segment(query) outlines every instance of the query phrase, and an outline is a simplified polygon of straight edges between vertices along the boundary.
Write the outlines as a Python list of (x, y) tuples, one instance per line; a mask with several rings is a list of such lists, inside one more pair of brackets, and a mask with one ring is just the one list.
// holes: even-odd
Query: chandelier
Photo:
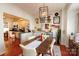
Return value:
[(40, 18), (45, 17), (49, 16), (48, 15), (48, 6), (44, 6), (46, 5), (44, 3), (43, 6), (39, 8), (39, 16)]

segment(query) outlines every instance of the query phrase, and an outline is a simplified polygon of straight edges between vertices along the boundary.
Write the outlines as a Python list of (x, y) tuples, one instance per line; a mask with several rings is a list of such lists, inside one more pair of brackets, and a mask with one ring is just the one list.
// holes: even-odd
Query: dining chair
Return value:
[(15, 36), (16, 38), (15, 32), (9, 31), (8, 34), (9, 32), (9, 36), (7, 37), (11, 38), (11, 41), (15, 41)]
[(8, 39), (8, 32), (7, 30), (4, 34), (4, 40), (7, 41)]
[(53, 47), (56, 40), (54, 37), (53, 40), (50, 46), (50, 52), (52, 56), (53, 54)]
[(21, 44), (20, 43), (20, 47), (21, 47), (23, 52), (22, 53), (23, 56), (36, 56), (37, 54), (36, 49), (27, 48)]
[(50, 48), (47, 52), (47, 54), (53, 56), (53, 48), (54, 44), (56, 41), (56, 39), (54, 37), (53, 40), (50, 46)]

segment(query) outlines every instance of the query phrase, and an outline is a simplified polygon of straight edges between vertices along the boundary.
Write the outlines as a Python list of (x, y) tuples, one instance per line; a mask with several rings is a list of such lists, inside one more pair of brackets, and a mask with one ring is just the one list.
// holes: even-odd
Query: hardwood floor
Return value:
[(20, 40), (18, 39), (17, 39), (13, 42), (12, 43), (11, 38), (6, 41), (4, 41), (5, 43), (6, 50), (5, 54), (2, 55), (4, 56), (17, 56), (23, 53), (22, 52), (22, 51), (19, 45), (20, 44)]
[[(10, 38), (9, 40), (5, 41), (5, 44), (6, 50), (5, 54), (0, 55), (3, 56), (20, 56), (18, 55), (22, 54), (22, 51), (19, 45), (20, 44), (20, 40), (18, 39), (15, 40), (15, 42), (11, 42)], [(74, 55), (70, 55), (69, 51), (70, 50), (63, 45), (60, 45), (61, 55), (64, 56), (72, 56)]]
[(63, 45), (60, 45), (61, 52), (62, 56), (70, 56), (69, 49)]

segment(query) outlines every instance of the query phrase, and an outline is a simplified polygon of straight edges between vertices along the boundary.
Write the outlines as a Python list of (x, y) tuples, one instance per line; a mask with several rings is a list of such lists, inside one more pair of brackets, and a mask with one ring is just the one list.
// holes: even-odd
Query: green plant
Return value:
[(58, 28), (57, 33), (57, 44), (60, 44), (61, 34), (61, 30), (62, 29)]

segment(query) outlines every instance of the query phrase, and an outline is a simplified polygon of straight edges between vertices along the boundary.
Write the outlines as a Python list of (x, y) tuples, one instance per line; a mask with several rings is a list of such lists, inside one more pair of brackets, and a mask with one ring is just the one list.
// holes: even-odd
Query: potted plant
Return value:
[(58, 46), (60, 43), (61, 35), (61, 31), (60, 27), (58, 27), (57, 34), (57, 42)]

